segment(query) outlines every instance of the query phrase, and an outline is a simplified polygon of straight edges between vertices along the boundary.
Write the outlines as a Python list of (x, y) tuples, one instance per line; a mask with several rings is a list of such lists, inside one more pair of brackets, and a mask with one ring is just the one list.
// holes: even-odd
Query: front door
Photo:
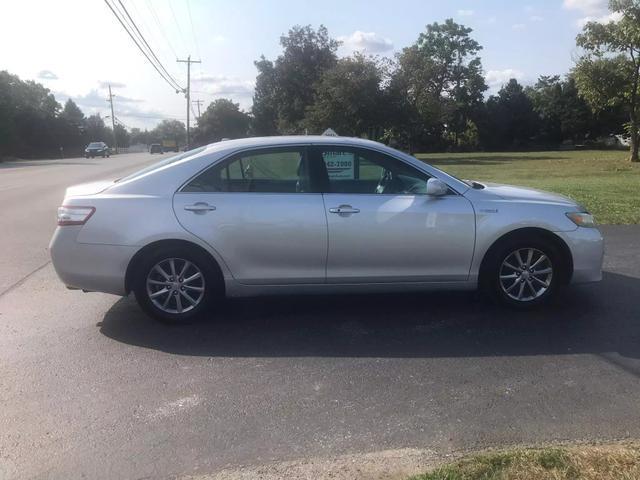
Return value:
[(174, 209), (183, 227), (212, 246), (226, 263), (235, 279), (244, 284), (276, 284), (321, 283), (325, 282), (325, 268), (327, 248), (327, 228), (322, 196), (312, 184), (310, 164), (305, 147), (289, 147), (285, 148), (254, 150), (234, 156), (213, 166), (187, 184), (174, 197)]
[(439, 197), (426, 195), (426, 183), (429, 176), (400, 160), (372, 150), (339, 146), (317, 146), (313, 152), (321, 157), (327, 169), (328, 179), (324, 201), (328, 224), (327, 283), (437, 282), (462, 281), (468, 278), (475, 240), (475, 223), (474, 212), (468, 200), (455, 192)]

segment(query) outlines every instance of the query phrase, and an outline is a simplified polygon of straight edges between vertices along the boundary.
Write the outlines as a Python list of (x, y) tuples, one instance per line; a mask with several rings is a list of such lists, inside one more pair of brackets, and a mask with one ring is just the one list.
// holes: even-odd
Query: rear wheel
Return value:
[(542, 240), (532, 240), (511, 241), (496, 252), (491, 261), (491, 266), (486, 278), (487, 284), (493, 296), (503, 303), (519, 308), (530, 308), (545, 302), (555, 295), (562, 275), (561, 268), (560, 254), (555, 246)]
[(190, 251), (185, 248), (164, 248), (153, 252), (142, 260), (134, 286), (134, 292), (138, 302), (145, 312), (158, 320), (169, 323), (187, 323), (200, 318), (219, 297), (221, 278), (209, 259), (198, 251)]

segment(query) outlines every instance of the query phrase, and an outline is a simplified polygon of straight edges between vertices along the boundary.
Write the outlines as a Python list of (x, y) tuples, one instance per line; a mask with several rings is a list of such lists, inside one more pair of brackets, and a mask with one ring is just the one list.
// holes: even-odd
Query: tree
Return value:
[(276, 100), (276, 91), (277, 81), (273, 62), (266, 59), (263, 55), (260, 60), (253, 62), (259, 72), (256, 78), (256, 84), (253, 99), (251, 129), (253, 134), (266, 136), (278, 134), (278, 112)]
[(382, 67), (376, 60), (357, 53), (352, 57), (343, 58), (338, 61), (335, 66), (325, 72), (317, 86), (314, 103), (308, 107), (304, 124), (311, 132), (320, 133), (330, 127), (337, 131), (340, 135), (349, 136), (359, 136), (366, 133), (374, 127), (380, 126), (383, 120), (381, 114), (384, 100), (382, 87), (383, 73)]
[(541, 76), (534, 86), (526, 87), (525, 91), (529, 98), (538, 117), (538, 131), (536, 135), (538, 140), (547, 145), (556, 145), (567, 139), (577, 143), (582, 141), (592, 132), (594, 120), (588, 104), (579, 95), (576, 87), (574, 78), (570, 76), (563, 80), (557, 75), (555, 76)]
[(173, 140), (179, 145), (184, 145), (186, 140), (186, 128), (183, 122), (176, 120), (168, 120), (164, 119), (149, 133), (151, 143), (160, 143), (164, 140)]
[(108, 144), (112, 144), (113, 137), (110, 131), (106, 127), (104, 121), (100, 115), (101, 114), (95, 114), (90, 116), (86, 120), (86, 137), (88, 142), (102, 141)]
[(397, 68), (391, 79), (390, 90), (396, 103), (396, 110), (409, 113), (404, 124), (410, 136), (431, 149), (441, 147), (449, 141), (457, 144), (457, 138), (468, 128), (469, 120), (473, 120), (481, 109), (483, 98), (483, 93), (487, 88), (482, 75), (481, 59), (476, 55), (483, 48), (470, 36), (472, 29), (456, 23), (451, 19), (447, 19), (443, 24), (435, 23), (428, 25), (415, 44), (403, 50), (398, 57)]
[(582, 33), (577, 36), (577, 45), (583, 48), (586, 52), (578, 61), (573, 71), (579, 91), (595, 111), (600, 111), (607, 107), (623, 106), (627, 112), (629, 120), (626, 126), (631, 139), (630, 158), (632, 162), (639, 162), (640, 122), (640, 0), (610, 0), (609, 9), (621, 16), (619, 20), (606, 23), (588, 22), (584, 27)]
[(328, 30), (322, 25), (316, 30), (309, 25), (303, 27), (295, 26), (279, 39), (284, 52), (272, 63), (263, 57), (255, 63), (258, 70), (254, 99), (253, 114), (256, 121), (254, 130), (260, 134), (273, 134), (275, 129), (280, 133), (293, 133), (301, 131), (301, 123), (305, 116), (307, 107), (313, 103), (316, 85), (322, 77), (323, 73), (335, 65), (337, 60), (336, 51), (340, 43), (329, 37)]
[(508, 83), (500, 89), (497, 96), (490, 96), (486, 103), (484, 118), (480, 128), (480, 136), (483, 147), (490, 149), (519, 148), (527, 145), (534, 136), (537, 130), (537, 116), (533, 108), (532, 102), (516, 79), (510, 79)]
[(33, 81), (23, 81), (17, 76), (4, 71), (0, 71), (0, 155), (33, 156), (45, 156), (57, 153), (60, 146), (57, 129), (57, 116), (61, 107), (49, 90), (40, 84)]
[(129, 133), (123, 125), (117, 123), (115, 126), (115, 134), (116, 142), (119, 147), (125, 148), (130, 146), (131, 137)]
[(247, 113), (240, 110), (239, 105), (228, 99), (221, 98), (216, 100), (209, 105), (198, 121), (198, 126), (195, 132), (194, 137), (198, 143), (203, 144), (220, 141), (224, 138), (241, 138), (247, 136), (249, 128), (250, 119)]
[(130, 143), (134, 145), (139, 144), (150, 145), (150, 135), (146, 128), (143, 132), (140, 128), (135, 127), (131, 129), (130, 136)]
[(60, 143), (66, 148), (79, 148), (83, 146), (85, 142), (85, 132), (86, 128), (85, 121), (85, 115), (75, 103), (72, 99), (68, 99), (65, 104), (63, 109), (58, 118), (60, 125), (59, 133), (60, 137)]

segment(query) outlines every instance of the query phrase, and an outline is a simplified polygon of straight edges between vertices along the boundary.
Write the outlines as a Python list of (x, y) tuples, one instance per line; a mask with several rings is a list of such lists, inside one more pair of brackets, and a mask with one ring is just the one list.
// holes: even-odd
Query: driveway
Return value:
[[(0, 296), (0, 478), (143, 478), (209, 474), (245, 466), (408, 448), (426, 449), (438, 455), (484, 446), (570, 440), (605, 440), (640, 437), (640, 226), (604, 227), (607, 249), (604, 281), (570, 289), (553, 304), (536, 312), (518, 312), (497, 308), (468, 293), (279, 298), (235, 300), (219, 306), (210, 322), (180, 328), (158, 325), (145, 317), (132, 299), (69, 291), (60, 284), (44, 254), (61, 188), (47, 179), (64, 178), (64, 169), (81, 169), (77, 177), (90, 177), (91, 166), (80, 165), (24, 166), (26, 177), (0, 177), (0, 201), (11, 196), (19, 213), (4, 211), (1, 225), (12, 234), (0, 236), (3, 290)], [(31, 177), (33, 192), (41, 188), (44, 198), (11, 188), (6, 178), (24, 182)], [(111, 174), (115, 166), (97, 165)]]

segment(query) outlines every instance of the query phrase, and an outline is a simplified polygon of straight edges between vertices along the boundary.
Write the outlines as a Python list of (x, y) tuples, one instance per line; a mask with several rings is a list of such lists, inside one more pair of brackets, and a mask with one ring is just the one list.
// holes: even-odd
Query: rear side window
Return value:
[(189, 182), (181, 191), (186, 192), (245, 192), (268, 193), (304, 193), (312, 191), (309, 164), (305, 149), (295, 148), (284, 148), (253, 151), (239, 154), (208, 169)]
[(186, 152), (179, 155), (164, 159), (140, 170), (130, 175), (117, 180), (117, 182), (122, 182), (130, 180), (141, 176), (163, 167), (197, 154), (205, 150), (206, 146), (204, 147), (200, 147)]

